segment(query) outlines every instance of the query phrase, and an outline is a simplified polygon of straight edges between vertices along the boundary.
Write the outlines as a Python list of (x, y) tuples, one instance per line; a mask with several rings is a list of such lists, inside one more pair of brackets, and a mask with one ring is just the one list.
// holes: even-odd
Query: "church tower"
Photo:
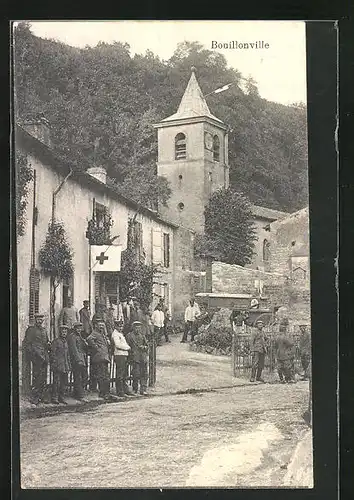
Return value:
[(159, 207), (161, 215), (182, 226), (197, 232), (202, 232), (204, 228), (204, 210), (212, 193), (221, 188), (227, 188), (229, 184), (228, 151), (228, 145), (227, 128), (223, 122), (211, 113), (197, 81), (194, 67), (192, 67), (192, 73), (177, 112), (154, 126), (158, 129), (158, 152), (157, 175), (166, 177), (170, 183), (172, 193), (168, 203), (168, 207)]

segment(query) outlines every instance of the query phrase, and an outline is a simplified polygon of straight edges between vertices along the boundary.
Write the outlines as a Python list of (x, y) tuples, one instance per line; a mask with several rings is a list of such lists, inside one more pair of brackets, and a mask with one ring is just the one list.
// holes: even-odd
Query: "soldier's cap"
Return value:
[(59, 326), (59, 328), (60, 330), (65, 329), (69, 329), (69, 326), (67, 325), (63, 325), (65, 324)]
[(256, 324), (260, 323), (264, 324), (264, 321), (261, 319), (257, 319), (254, 324), (256, 325)]
[(83, 326), (81, 322), (75, 322), (73, 325), (74, 326), (72, 327)]
[(44, 314), (42, 313), (35, 313), (34, 316), (36, 318), (44, 318)]
[(132, 324), (132, 326), (137, 325), (141, 325), (143, 324), (139, 321), (134, 321)]

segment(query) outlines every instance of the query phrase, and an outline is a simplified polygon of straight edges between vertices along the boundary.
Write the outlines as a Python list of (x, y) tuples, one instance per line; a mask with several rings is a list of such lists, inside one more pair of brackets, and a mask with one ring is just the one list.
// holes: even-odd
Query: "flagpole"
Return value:
[(205, 95), (203, 95), (204, 98), (210, 95), (215, 93), (219, 93), (229, 89), (230, 86), (235, 84), (235, 82), (231, 82), (231, 83), (225, 85)]

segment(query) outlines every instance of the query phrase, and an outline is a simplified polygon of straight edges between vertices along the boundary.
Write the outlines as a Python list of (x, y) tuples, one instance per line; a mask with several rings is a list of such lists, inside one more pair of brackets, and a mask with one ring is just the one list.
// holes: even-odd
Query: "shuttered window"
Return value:
[(134, 228), (135, 234), (135, 243), (136, 249), (139, 257), (140, 259), (143, 255), (143, 234), (142, 223), (138, 222), (135, 222)]
[(160, 229), (152, 229), (152, 262), (155, 264), (163, 264), (163, 238), (162, 233)]
[(30, 275), (29, 298), (29, 323), (33, 325), (34, 319), (34, 315), (39, 312), (39, 290), (40, 274), (37, 269), (32, 267), (30, 270)]
[(213, 138), (213, 160), (217, 162), (221, 161), (220, 160), (220, 141), (218, 136), (216, 134)]
[(181, 133), (180, 133), (176, 135), (175, 140), (175, 158), (176, 160), (185, 159), (186, 157), (186, 138), (185, 134)]
[(165, 268), (171, 267), (170, 266), (170, 236), (168, 233), (164, 233), (163, 236), (163, 257), (164, 255), (163, 263)]

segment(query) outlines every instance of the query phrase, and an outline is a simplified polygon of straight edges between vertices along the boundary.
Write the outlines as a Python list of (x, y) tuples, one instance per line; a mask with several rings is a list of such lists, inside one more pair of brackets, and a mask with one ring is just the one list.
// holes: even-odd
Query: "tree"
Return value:
[(63, 280), (68, 279), (73, 275), (74, 268), (72, 259), (73, 255), (71, 248), (67, 241), (66, 233), (62, 222), (50, 221), (45, 241), (39, 251), (39, 262), (44, 274), (50, 277), (51, 282), (50, 313), (50, 327), (51, 337), (55, 337), (55, 314), (56, 292), (59, 285)]
[(254, 247), (254, 242), (256, 238), (256, 232), (253, 220), (251, 204), (247, 198), (242, 194), (229, 188), (226, 190), (219, 190), (214, 193), (210, 199), (204, 213), (205, 217), (205, 231), (204, 235), (199, 235), (196, 239), (196, 246), (195, 251), (197, 255), (221, 261), (230, 264), (237, 264), (242, 266), (251, 263)]
[(195, 66), (198, 81), (203, 93), (207, 94), (228, 83), (234, 83), (228, 91), (207, 96), (210, 111), (230, 127), (229, 144), (230, 185), (246, 194), (252, 202), (268, 207), (288, 211), (295, 211), (307, 204), (307, 147), (306, 108), (301, 102), (289, 107), (262, 99), (252, 78), (245, 79), (245, 85), (240, 85), (242, 75), (238, 69), (228, 67), (224, 56), (214, 50), (209, 50), (197, 41), (185, 41), (178, 45), (169, 61), (162, 61), (149, 51), (142, 55), (131, 56), (129, 45), (122, 43), (100, 43), (95, 47), (75, 48), (53, 40), (42, 39), (33, 35), (29, 23), (19, 23), (15, 30), (14, 52), (16, 109), (22, 118), (41, 112), (51, 124), (53, 146), (60, 155), (78, 169), (86, 169), (96, 163), (105, 166), (109, 175), (125, 194), (150, 207), (155, 207), (157, 197), (167, 201), (169, 194), (167, 183), (156, 179), (157, 136), (152, 124), (176, 112), (191, 73), (191, 66)]
[(33, 178), (33, 171), (27, 157), (28, 156), (18, 150), (16, 153), (16, 164), (15, 168), (16, 172), (16, 214), (17, 236), (23, 236), (24, 234), (26, 223), (26, 212), (28, 201), (27, 197), (28, 195), (28, 186), (30, 182)]

